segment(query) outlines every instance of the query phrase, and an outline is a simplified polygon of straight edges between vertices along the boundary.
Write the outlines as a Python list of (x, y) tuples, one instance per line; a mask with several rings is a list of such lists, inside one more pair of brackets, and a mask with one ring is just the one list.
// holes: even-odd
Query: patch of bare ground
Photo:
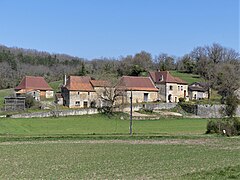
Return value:
[(1, 142), (0, 145), (14, 145), (41, 144), (85, 144), (134, 144), (152, 144), (173, 145), (202, 145), (209, 144), (213, 143), (214, 140), (210, 139), (170, 139), (166, 140), (68, 140), (48, 141), (31, 141), (11, 142)]
[(182, 117), (183, 115), (179, 113), (175, 112), (168, 111), (164, 111), (163, 111), (158, 110), (153, 112), (156, 112), (163, 116), (171, 116)]

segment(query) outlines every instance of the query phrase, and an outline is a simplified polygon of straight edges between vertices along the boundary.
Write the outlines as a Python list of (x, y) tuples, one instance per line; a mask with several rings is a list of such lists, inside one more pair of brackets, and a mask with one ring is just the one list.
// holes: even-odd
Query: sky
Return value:
[(161, 53), (165, 53), (176, 56), (182, 56), (188, 53), (198, 46), (210, 45), (213, 43), (218, 43), (225, 47), (234, 49), (239, 52), (239, 44), (240, 40), (239, 29), (239, 13), (240, 5), (239, 0), (0, 0), (0, 44), (10, 47), (17, 47), (31, 49), (53, 53), (61, 53), (88, 59), (105, 57), (112, 58), (119, 58), (120, 56), (133, 55), (143, 50), (148, 52), (155, 56)]

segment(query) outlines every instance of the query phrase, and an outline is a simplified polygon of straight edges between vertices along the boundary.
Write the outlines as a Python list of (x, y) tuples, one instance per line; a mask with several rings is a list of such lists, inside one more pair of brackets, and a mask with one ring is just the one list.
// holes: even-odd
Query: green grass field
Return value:
[(230, 139), (220, 138), (202, 138), (193, 140), (176, 140), (178, 139), (164, 140), (114, 140), (110, 141), (102, 140), (62, 141), (45, 141), (23, 142), (6, 142), (0, 143), (0, 179), (226, 179), (230, 178), (239, 179), (240, 175), (239, 171), (240, 164), (239, 160), (240, 156), (239, 149), (240, 143), (240, 139), (228, 138)]
[(56, 92), (60, 91), (60, 86), (63, 82), (61, 79), (60, 81), (56, 81), (52, 82), (49, 83), (50, 87), (52, 87), (55, 93)]
[(184, 73), (176, 71), (170, 71), (170, 72), (173, 76), (178, 77), (184, 80), (190, 84), (194, 82), (204, 82), (204, 81), (202, 78), (201, 79), (199, 75), (194, 74)]
[[(86, 135), (91, 134), (128, 134), (129, 130), (129, 119), (121, 120), (118, 116), (114, 116), (110, 118), (104, 115), (99, 114), (97, 115), (71, 116), (67, 117), (51, 118), (43, 118), (21, 119), (0, 119), (0, 134), (23, 135), (52, 135), (75, 134), (82, 134)], [(155, 120), (136, 120), (133, 122), (134, 132), (136, 134), (143, 134), (147, 135), (156, 134), (166, 135), (193, 134), (204, 134), (207, 122), (206, 119), (167, 119)]]

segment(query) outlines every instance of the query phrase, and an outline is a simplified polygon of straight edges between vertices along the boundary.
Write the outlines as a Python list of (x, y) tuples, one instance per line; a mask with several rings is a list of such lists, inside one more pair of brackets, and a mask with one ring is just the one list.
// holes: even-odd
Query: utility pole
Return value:
[(129, 128), (130, 132), (131, 137), (132, 135), (132, 91), (131, 89), (130, 103), (130, 126)]

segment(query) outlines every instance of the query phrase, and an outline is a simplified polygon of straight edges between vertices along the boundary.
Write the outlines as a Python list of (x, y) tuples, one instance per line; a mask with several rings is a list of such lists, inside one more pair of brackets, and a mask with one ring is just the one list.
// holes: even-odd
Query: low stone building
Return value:
[(95, 80), (88, 76), (69, 76), (65, 81), (61, 89), (61, 93), (63, 98), (63, 104), (64, 106), (68, 106), (70, 108), (84, 108), (93, 107), (98, 106), (96, 107), (102, 106), (102, 102), (100, 98), (99, 99), (100, 96), (104, 91), (105, 86), (108, 85), (106, 81), (99, 80)]
[(189, 97), (191, 100), (195, 100), (204, 99), (209, 97), (209, 89), (206, 83), (199, 82), (195, 82), (191, 84), (191, 86), (190, 84), (188, 89), (189, 93)]
[(29, 94), (34, 97), (34, 99), (39, 101), (42, 98), (53, 98), (53, 90), (48, 84), (43, 77), (25, 76), (17, 87), (15, 87), (15, 92), (17, 96), (19, 96), (23, 94)]
[(188, 83), (181, 79), (177, 77), (172, 76), (169, 71), (156, 71), (154, 72), (149, 72), (149, 75), (152, 80), (158, 89), (158, 100), (166, 102), (179, 102), (179, 98), (183, 98), (186, 100), (188, 100)]
[(123, 76), (115, 87), (117, 91), (122, 92), (122, 94), (117, 100), (116, 104), (123, 104), (130, 103), (131, 91), (132, 93), (132, 99), (133, 103), (152, 102), (157, 101), (158, 97), (158, 90), (155, 86), (153, 82), (150, 77), (143, 77), (127, 76)]

